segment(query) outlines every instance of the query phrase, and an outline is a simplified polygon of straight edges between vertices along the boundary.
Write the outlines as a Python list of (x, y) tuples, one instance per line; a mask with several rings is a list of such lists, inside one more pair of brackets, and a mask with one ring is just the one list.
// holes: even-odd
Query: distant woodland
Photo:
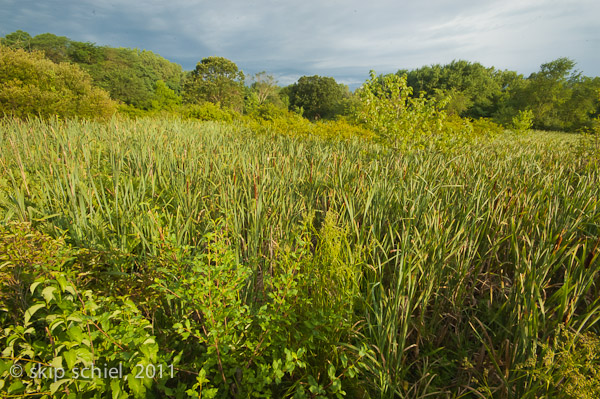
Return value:
[[(202, 119), (211, 119), (223, 114), (254, 114), (269, 118), (290, 111), (311, 120), (334, 120), (351, 116), (358, 102), (357, 95), (331, 77), (315, 76), (304, 76), (292, 85), (280, 87), (274, 77), (266, 71), (247, 77), (233, 61), (220, 57), (206, 57), (200, 60), (193, 71), (184, 71), (182, 67), (150, 51), (125, 48), (117, 48), (76, 41), (49, 33), (33, 36), (20, 30), (1, 38), (1, 44), (7, 48), (42, 53), (44, 58), (56, 64), (65, 63), (76, 66), (88, 75), (92, 85), (107, 92), (119, 111), (133, 116), (159, 112), (176, 113)], [(515, 118), (530, 118), (532, 128), (544, 130), (571, 131), (591, 130), (600, 112), (599, 92), (600, 78), (583, 76), (576, 68), (576, 61), (566, 58), (560, 58), (541, 65), (540, 70), (526, 77), (514, 71), (501, 70), (464, 60), (457, 60), (445, 65), (435, 64), (411, 70), (399, 69), (395, 75), (406, 80), (408, 94), (414, 98), (423, 98), (443, 103), (446, 114), (473, 119), (485, 118), (504, 126), (510, 126)], [(14, 88), (24, 82), (18, 78), (23, 71), (11, 70), (6, 62), (2, 74), (4, 96), (0, 94), (0, 110), (6, 113), (20, 113), (14, 109)], [(43, 106), (30, 105), (32, 114), (45, 114)], [(39, 68), (48, 69), (49, 65), (39, 58)], [(5, 97), (12, 92), (12, 103)]]

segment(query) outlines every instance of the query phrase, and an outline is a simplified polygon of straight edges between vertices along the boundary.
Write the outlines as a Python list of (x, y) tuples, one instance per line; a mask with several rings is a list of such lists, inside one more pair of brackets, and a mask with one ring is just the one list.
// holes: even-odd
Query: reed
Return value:
[(274, 259), (283, 251), (294, 251), (304, 236), (313, 254), (306, 274), (314, 277), (314, 301), (332, 305), (360, 331), (345, 343), (356, 351), (369, 349), (358, 378), (373, 398), (462, 397), (532, 398), (541, 393), (561, 395), (561, 385), (544, 386), (534, 371), (543, 368), (542, 360), (561, 328), (579, 334), (600, 332), (599, 250), (600, 203), (597, 153), (580, 151), (573, 136), (535, 132), (518, 136), (506, 134), (490, 141), (478, 140), (448, 150), (409, 148), (401, 153), (366, 140), (331, 140), (253, 132), (244, 125), (149, 119), (103, 123), (80, 121), (19, 121), (6, 119), (0, 122), (0, 218), (6, 222), (16, 220), (31, 222), (40, 231), (65, 238), (72, 246), (125, 254), (141, 265), (147, 257), (158, 256), (166, 244), (203, 252), (202, 238), (214, 228), (213, 219), (223, 219), (219, 234), (237, 254), (237, 260), (253, 269), (252, 285), (259, 284), (264, 273), (273, 273)]

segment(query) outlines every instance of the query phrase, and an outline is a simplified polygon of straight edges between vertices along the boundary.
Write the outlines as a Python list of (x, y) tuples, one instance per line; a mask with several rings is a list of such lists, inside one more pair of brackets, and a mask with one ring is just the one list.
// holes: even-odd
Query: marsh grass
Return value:
[(202, 238), (214, 228), (213, 220), (222, 219), (219, 234), (235, 252), (238, 262), (251, 267), (250, 292), (264, 289), (264, 276), (277, 273), (277, 256), (298, 250), (298, 237), (305, 237), (312, 255), (303, 264), (303, 276), (309, 276), (314, 303), (335, 308), (354, 328), (354, 333), (340, 334), (344, 346), (365, 354), (358, 379), (372, 397), (462, 397), (533, 398), (546, 391), (568, 398), (555, 377), (545, 382), (535, 376), (547, 346), (563, 328), (575, 335), (598, 334), (600, 315), (599, 235), (600, 215), (597, 151), (581, 150), (573, 136), (536, 132), (520, 135), (505, 134), (490, 141), (480, 139), (452, 148), (408, 148), (401, 153), (365, 140), (329, 140), (254, 132), (242, 124), (204, 123), (175, 120), (144, 119), (131, 121), (114, 119), (111, 123), (3, 120), (0, 124), (0, 217), (6, 222), (16, 220), (32, 223), (39, 231), (65, 239), (73, 246), (120, 254), (131, 261), (106, 266), (122, 273), (144, 273), (145, 260), (160, 255), (164, 246), (185, 247), (201, 253), (205, 248)]

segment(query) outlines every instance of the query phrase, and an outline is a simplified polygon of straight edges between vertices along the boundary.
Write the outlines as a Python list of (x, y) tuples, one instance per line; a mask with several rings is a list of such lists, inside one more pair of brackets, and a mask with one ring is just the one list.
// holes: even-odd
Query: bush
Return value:
[(98, 119), (108, 119), (116, 110), (116, 105), (105, 91), (92, 85), (91, 77), (75, 65), (65, 63), (57, 64), (45, 58), (41, 52), (29, 53), (20, 49), (15, 50), (7, 47), (1, 47), (0, 56), (0, 113), (23, 118), (30, 116), (39, 116), (45, 119), (52, 116), (67, 117), (78, 117)]
[[(16, 224), (0, 229), (0, 277), (9, 282), (0, 293), (0, 390), (16, 397), (47, 393), (56, 398), (119, 397), (306, 397), (312, 393), (335, 397), (344, 396), (344, 390), (355, 386), (362, 353), (357, 355), (343, 345), (351, 331), (352, 303), (356, 296), (355, 268), (344, 261), (343, 244), (349, 229), (339, 227), (336, 215), (328, 214), (320, 234), (320, 246), (315, 256), (311, 252), (308, 232), (317, 232), (309, 225), (294, 249), (286, 248), (277, 253), (272, 274), (266, 273), (253, 285), (253, 268), (239, 262), (222, 231), (224, 225), (214, 224), (216, 232), (204, 236), (206, 247), (203, 253), (193, 254), (191, 247), (180, 247), (167, 243), (158, 257), (148, 258), (143, 274), (106, 276), (106, 272), (98, 273), (93, 264), (107, 264), (106, 253), (93, 262), (89, 256), (96, 251), (73, 250), (61, 239), (54, 239), (37, 232), (28, 224)], [(108, 377), (104, 370), (118, 372), (118, 377)], [(92, 367), (101, 373), (90, 378)], [(24, 373), (15, 377), (15, 366)], [(145, 311), (152, 306), (152, 315)]]
[(229, 108), (224, 108), (216, 104), (209, 102), (205, 102), (200, 105), (194, 104), (185, 106), (181, 110), (182, 115), (187, 118), (208, 121), (218, 121), (231, 122), (237, 117), (237, 113)]
[(531, 129), (533, 125), (534, 115), (531, 110), (521, 110), (516, 116), (512, 118), (512, 127), (516, 133), (524, 133)]
[(354, 119), (369, 129), (372, 129), (379, 139), (391, 145), (403, 147), (408, 141), (413, 143), (428, 142), (432, 138), (442, 133), (444, 121), (447, 116), (443, 109), (447, 100), (443, 101), (428, 100), (423, 97), (412, 98), (412, 88), (407, 85), (405, 76), (401, 77), (396, 75), (376, 76), (375, 72), (371, 70), (370, 79), (357, 91), (361, 104), (354, 112)]
[(541, 355), (537, 358), (531, 358), (524, 364), (518, 365), (517, 369), (523, 369), (534, 380), (536, 388), (545, 393), (552, 394), (551, 397), (591, 399), (600, 397), (600, 337), (592, 332), (588, 332), (580, 334), (571, 331), (563, 325), (559, 325), (554, 339), (547, 343), (539, 344)]

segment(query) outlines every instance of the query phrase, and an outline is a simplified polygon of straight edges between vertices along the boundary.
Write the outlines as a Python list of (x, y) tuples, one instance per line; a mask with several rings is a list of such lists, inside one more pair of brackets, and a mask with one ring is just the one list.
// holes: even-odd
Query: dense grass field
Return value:
[[(0, 392), (15, 396), (37, 393), (51, 397), (170, 397), (543, 398), (600, 397), (600, 181), (597, 146), (577, 135), (540, 132), (475, 139), (449, 146), (395, 150), (368, 140), (331, 140), (289, 136), (263, 130), (260, 135), (241, 123), (217, 124), (164, 119), (114, 120), (108, 123), (16, 120), (0, 121), (0, 329)], [(73, 369), (92, 364), (125, 368), (123, 378), (78, 378)], [(35, 376), (35, 364), (67, 370), (59, 380)], [(8, 369), (16, 362), (24, 367), (25, 377), (17, 378)], [(135, 378), (139, 366), (144, 378)]]

